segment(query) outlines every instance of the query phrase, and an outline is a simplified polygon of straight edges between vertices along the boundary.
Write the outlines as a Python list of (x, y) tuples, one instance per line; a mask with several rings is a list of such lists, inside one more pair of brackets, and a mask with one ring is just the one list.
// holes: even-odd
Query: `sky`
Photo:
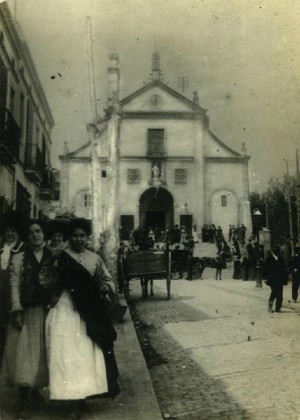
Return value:
[(7, 0), (8, 4), (22, 30), (30, 50), (55, 121), (55, 127), (52, 133), (52, 166), (60, 167), (58, 155), (62, 154), (64, 141), (68, 141), (70, 152), (87, 141), (86, 124), (91, 120), (88, 83), (85, 23), (86, 16), (90, 16), (92, 21), (97, 94), (100, 116), (107, 101), (107, 77), (108, 55), (112, 52), (118, 53), (120, 58), (121, 86), (121, 99), (142, 87), (147, 80), (151, 67), (151, 56), (155, 49), (159, 50), (165, 83), (177, 91), (178, 77), (189, 77), (189, 88), (184, 94), (191, 99), (194, 90), (198, 91), (201, 106), (206, 109), (210, 120), (210, 128), (220, 139), (235, 150), (240, 151), (242, 142), (246, 143), (248, 153), (251, 157), (249, 168), (251, 190), (264, 191), (271, 176), (281, 178), (286, 170), (286, 158), (291, 175), (296, 171), (296, 149), (300, 147), (300, 0), (83, 0)]

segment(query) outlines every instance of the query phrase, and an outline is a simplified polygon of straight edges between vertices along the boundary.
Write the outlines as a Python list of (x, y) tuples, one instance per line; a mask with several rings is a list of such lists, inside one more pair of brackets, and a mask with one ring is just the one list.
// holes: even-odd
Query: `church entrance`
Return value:
[(161, 211), (147, 211), (146, 214), (146, 226), (149, 227), (157, 228), (160, 230), (165, 230), (166, 226), (165, 225), (165, 219), (166, 217), (165, 212)]
[(172, 227), (174, 222), (174, 202), (173, 197), (169, 191), (164, 188), (160, 187), (153, 187), (148, 189), (141, 195), (140, 202), (139, 223), (141, 227), (150, 227), (153, 229), (157, 228), (161, 230)]

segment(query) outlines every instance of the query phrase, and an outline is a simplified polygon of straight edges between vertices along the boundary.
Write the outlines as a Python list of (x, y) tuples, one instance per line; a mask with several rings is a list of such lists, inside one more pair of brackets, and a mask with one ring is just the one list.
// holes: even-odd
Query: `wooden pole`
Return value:
[(291, 242), (291, 251), (292, 257), (294, 254), (294, 241), (293, 234), (292, 215), (291, 202), (291, 198), (290, 193), (291, 195), (290, 186), (290, 182), (289, 173), (288, 162), (286, 159), (282, 159), (285, 161), (286, 167), (286, 179), (287, 195), (288, 205), (289, 225), (289, 230)]
[(297, 234), (298, 232), (297, 238), (298, 246), (300, 246), (300, 179), (299, 160), (298, 149), (296, 149), (296, 184), (297, 204)]
[(109, 271), (115, 280), (117, 277), (117, 256), (119, 245), (119, 186), (119, 144), (121, 117), (121, 112), (119, 100), (119, 57), (115, 54), (110, 54), (110, 64), (108, 70), (111, 100), (111, 105), (107, 111), (108, 117), (108, 123), (107, 127), (108, 135), (109, 157), (107, 172), (108, 186), (106, 202), (106, 226), (104, 240), (104, 257)]
[(91, 145), (91, 152), (90, 156), (91, 168), (91, 181), (92, 203), (92, 237), (94, 250), (98, 249), (100, 245), (100, 237), (102, 229), (101, 220), (101, 202), (100, 179), (99, 157), (100, 151), (100, 143), (98, 137), (98, 133), (97, 124), (98, 120), (96, 88), (94, 70), (93, 47), (93, 43), (91, 19), (88, 15), (86, 18), (87, 59), (89, 83), (89, 93), (91, 117), (91, 123), (87, 125), (88, 134)]

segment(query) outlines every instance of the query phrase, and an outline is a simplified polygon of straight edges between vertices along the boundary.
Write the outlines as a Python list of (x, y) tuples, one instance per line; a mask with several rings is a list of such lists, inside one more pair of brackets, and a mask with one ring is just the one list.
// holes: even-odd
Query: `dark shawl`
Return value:
[(100, 347), (104, 355), (105, 360), (109, 395), (114, 396), (118, 391), (118, 386), (116, 381), (118, 376), (118, 370), (113, 349), (113, 343), (117, 337), (105, 300), (101, 298), (101, 293), (99, 281), (95, 278), (79, 263), (72, 258), (67, 252), (64, 251), (58, 256), (57, 263), (58, 283), (60, 290), (68, 290), (74, 306), (81, 318), (86, 324), (87, 335)]
[(39, 278), (40, 272), (42, 268), (46, 261), (50, 259), (51, 253), (45, 246), (43, 249), (43, 254), (42, 258), (40, 262), (38, 262), (34, 254), (32, 249), (30, 247), (26, 247), (24, 251), (23, 269), (23, 273), (21, 282), (20, 287), (20, 300), (23, 308), (33, 307), (42, 305), (47, 306), (49, 302), (50, 298), (50, 291), (45, 289), (40, 283)]

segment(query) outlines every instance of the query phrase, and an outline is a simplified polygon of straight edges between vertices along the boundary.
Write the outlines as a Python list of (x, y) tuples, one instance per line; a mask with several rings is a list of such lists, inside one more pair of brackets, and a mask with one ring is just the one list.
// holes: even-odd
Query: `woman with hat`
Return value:
[(21, 216), (15, 211), (10, 211), (12, 212), (3, 215), (3, 218), (1, 230), (2, 242), (0, 246), (0, 366), (2, 366), (2, 361), (8, 325), (10, 316), (11, 302), (10, 290), (9, 271), (9, 267), (13, 256), (24, 249), (24, 244), (20, 238), (21, 230)]
[(12, 308), (11, 321), (8, 328), (6, 344), (4, 352), (2, 371), (2, 386), (18, 386), (22, 403), (38, 403), (43, 402), (38, 390), (48, 385), (48, 373), (45, 340), (45, 322), (46, 308), (49, 302), (49, 291), (42, 286), (39, 280), (40, 272), (45, 261), (51, 257), (51, 252), (45, 247), (45, 231), (44, 226), (40, 220), (32, 220), (27, 224), (26, 234), (28, 241), (28, 246), (21, 252), (17, 254), (12, 258), (10, 274)]
[(117, 381), (118, 371), (113, 349), (113, 343), (116, 339), (116, 334), (106, 302), (105, 296), (113, 294), (115, 289), (114, 283), (101, 258), (96, 254), (86, 248), (87, 241), (91, 233), (90, 221), (83, 219), (71, 219), (69, 227), (69, 246), (58, 255), (55, 263), (56, 271), (58, 277), (56, 291), (58, 298), (57, 302), (49, 311), (46, 322), (48, 358), (49, 362), (50, 400), (64, 400), (73, 401), (73, 407), (75, 411), (81, 408), (77, 405), (82, 403), (88, 396), (106, 394), (112, 397), (119, 392)]
[(67, 228), (68, 222), (69, 221), (58, 219), (53, 219), (48, 222), (47, 227), (47, 235), (49, 239), (49, 241), (47, 245), (48, 249), (54, 253), (58, 253), (65, 249), (66, 245)]

